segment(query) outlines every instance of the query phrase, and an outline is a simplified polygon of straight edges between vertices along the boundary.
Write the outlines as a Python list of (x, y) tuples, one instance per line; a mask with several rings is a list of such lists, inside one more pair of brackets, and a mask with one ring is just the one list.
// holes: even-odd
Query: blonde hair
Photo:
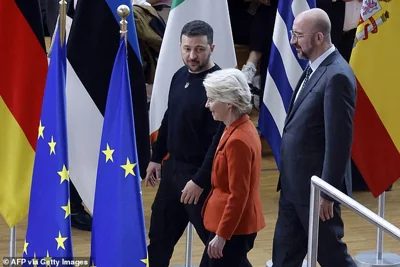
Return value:
[(230, 104), (236, 108), (238, 115), (248, 114), (252, 109), (251, 98), (251, 94), (250, 89), (245, 76), (240, 70), (232, 68), (215, 71), (208, 74), (203, 82), (203, 84), (207, 91), (210, 96), (219, 101)]

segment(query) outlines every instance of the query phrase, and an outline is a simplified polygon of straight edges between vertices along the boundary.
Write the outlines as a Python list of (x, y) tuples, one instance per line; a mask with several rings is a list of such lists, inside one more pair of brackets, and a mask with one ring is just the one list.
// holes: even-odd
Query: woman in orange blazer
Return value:
[(262, 209), (259, 186), (261, 166), (261, 144), (259, 136), (254, 125), (247, 114), (251, 111), (251, 93), (244, 74), (236, 69), (225, 69), (208, 74), (204, 81), (207, 97), (206, 107), (210, 109), (215, 120), (222, 121), (226, 126), (215, 154), (213, 164), (211, 178), (212, 189), (203, 207), (203, 216), (205, 228), (211, 232), (208, 245), (206, 248), (209, 256), (209, 267), (235, 267), (252, 266), (247, 258), (247, 253), (252, 249), (258, 231), (265, 227), (265, 223)]

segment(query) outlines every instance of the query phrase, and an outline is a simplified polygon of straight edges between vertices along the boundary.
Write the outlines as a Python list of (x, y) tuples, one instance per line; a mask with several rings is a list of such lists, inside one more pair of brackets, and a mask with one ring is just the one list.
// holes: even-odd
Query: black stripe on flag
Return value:
[[(37, 39), (42, 47), (44, 52), (46, 53), (46, 48), (44, 38), (44, 33), (41, 15), (40, 17), (41, 12), (38, 0), (29, 1), (23, 0), (15, 0), (15, 2), (18, 7), (28, 23), (31, 26), (32, 30), (36, 36)], [(12, 22), (10, 22), (10, 27), (12, 27)]]
[[(120, 28), (107, 3), (103, 0), (79, 0), (75, 11), (74, 18), (68, 41), (67, 55), (70, 63), (88, 93), (103, 116), (104, 116), (106, 101), (111, 74), (114, 62), (119, 46), (120, 34), (119, 32)], [(142, 66), (138, 57), (129, 43), (128, 48), (128, 61), (132, 94), (132, 98), (135, 123), (136, 139), (141, 177), (145, 177), (146, 170), (150, 157), (149, 124), (148, 118), (147, 99), (144, 74)]]

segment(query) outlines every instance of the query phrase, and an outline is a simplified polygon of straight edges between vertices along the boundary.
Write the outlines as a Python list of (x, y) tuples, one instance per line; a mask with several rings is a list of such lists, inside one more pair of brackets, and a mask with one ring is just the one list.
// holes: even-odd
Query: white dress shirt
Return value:
[[(309, 81), (316, 70), (320, 65), (330, 54), (334, 52), (336, 48), (335, 47), (333, 44), (331, 47), (315, 60), (314, 61), (309, 63), (310, 68), (311, 66), (312, 71), (311, 76), (310, 74)], [(300, 84), (300, 88), (298, 91), (296, 95), (295, 100), (296, 101), (299, 94), (302, 89), (304, 81), (304, 78), (301, 85)]]

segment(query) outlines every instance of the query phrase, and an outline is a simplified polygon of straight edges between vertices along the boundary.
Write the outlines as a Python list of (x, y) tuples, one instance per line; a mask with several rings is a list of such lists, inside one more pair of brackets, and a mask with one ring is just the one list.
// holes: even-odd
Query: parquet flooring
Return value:
[[(261, 181), (261, 191), (264, 214), (267, 225), (258, 235), (255, 246), (248, 256), (253, 266), (265, 266), (266, 261), (271, 258), (273, 232), (277, 216), (278, 200), (279, 194), (275, 192), (278, 175), (274, 161), (271, 157), (265, 157), (262, 162)], [(350, 211), (346, 208), (343, 208), (343, 217), (345, 224), (345, 240), (349, 247), (349, 251), (353, 256), (360, 252), (374, 250), (376, 246), (376, 228), (371, 224)], [(398, 227), (400, 227), (400, 214), (399, 210), (400, 200), (400, 182), (397, 182), (394, 186), (392, 191), (387, 193), (385, 216), (391, 222)], [(88, 257), (90, 254), (90, 233), (73, 229), (74, 256), (78, 257)], [(2, 218), (0, 220), (0, 257), (8, 256), (9, 252), (9, 229)], [(143, 187), (143, 196), (146, 226), (148, 230), (151, 211), (150, 208), (157, 189)], [(369, 192), (355, 192), (353, 197), (358, 201), (376, 213), (378, 200), (374, 198)], [(177, 245), (171, 262), (171, 266), (184, 264), (185, 260), (185, 255), (186, 239), (184, 235)], [(16, 227), (17, 231), (17, 254), (21, 255), (26, 231), (27, 221), (25, 220)], [(385, 234), (384, 247), (385, 251), (400, 254), (400, 243), (393, 238)], [(194, 231), (193, 246), (193, 264), (198, 264), (203, 248), (204, 247)]]

